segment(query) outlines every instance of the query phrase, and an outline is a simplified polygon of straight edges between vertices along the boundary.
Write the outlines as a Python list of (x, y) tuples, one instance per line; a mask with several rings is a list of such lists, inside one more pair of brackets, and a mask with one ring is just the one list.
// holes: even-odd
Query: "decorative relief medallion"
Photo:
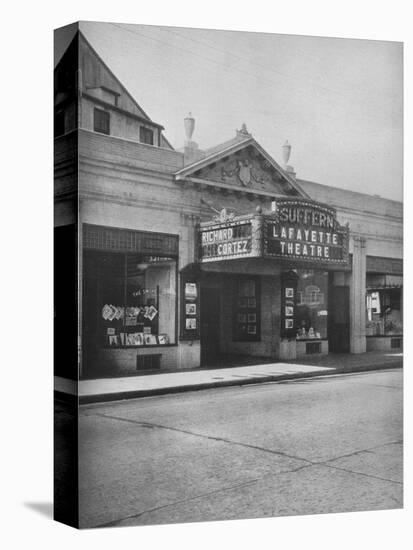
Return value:
[(213, 181), (236, 185), (246, 188), (251, 188), (255, 186), (259, 189), (282, 194), (288, 193), (285, 183), (282, 178), (274, 169), (269, 162), (255, 151), (245, 150), (224, 160), (215, 163), (204, 168), (198, 176)]
[(264, 187), (267, 184), (271, 184), (272, 180), (271, 176), (260, 166), (260, 162), (255, 160), (251, 161), (249, 158), (245, 157), (244, 158), (228, 163), (221, 168), (221, 181), (226, 182), (229, 180), (235, 181), (245, 187), (250, 187), (253, 183), (257, 183)]

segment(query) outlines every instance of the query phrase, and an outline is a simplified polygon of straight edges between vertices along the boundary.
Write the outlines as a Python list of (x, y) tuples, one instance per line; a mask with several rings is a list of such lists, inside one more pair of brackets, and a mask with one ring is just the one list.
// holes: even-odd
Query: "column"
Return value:
[(365, 303), (366, 289), (366, 239), (358, 236), (353, 236), (353, 257), (352, 270), (350, 282), (350, 353), (362, 353), (366, 351), (366, 307)]
[(82, 317), (83, 297), (83, 244), (82, 223), (78, 221), (77, 226), (77, 252), (78, 256), (77, 261), (77, 297), (78, 319), (78, 332), (77, 336), (78, 358), (78, 379), (82, 377), (83, 373), (82, 339), (82, 331), (83, 321)]

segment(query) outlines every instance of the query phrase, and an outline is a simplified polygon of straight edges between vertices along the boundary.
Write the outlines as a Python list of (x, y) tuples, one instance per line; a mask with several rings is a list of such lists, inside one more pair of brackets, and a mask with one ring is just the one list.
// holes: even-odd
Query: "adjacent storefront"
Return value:
[[(177, 345), (177, 277), (178, 237), (174, 235), (130, 230), (83, 224), (83, 315), (84, 353), (85, 362), (88, 366), (87, 376), (116, 374), (119, 364), (123, 375), (141, 369), (147, 370), (159, 368), (160, 355), (153, 351)], [(132, 352), (144, 349), (149, 351), (146, 355)]]
[(391, 260), (384, 258), (367, 258), (366, 293), (366, 342), (368, 351), (379, 350), (393, 350), (401, 349), (403, 344), (403, 279), (402, 274), (403, 268), (401, 260)]

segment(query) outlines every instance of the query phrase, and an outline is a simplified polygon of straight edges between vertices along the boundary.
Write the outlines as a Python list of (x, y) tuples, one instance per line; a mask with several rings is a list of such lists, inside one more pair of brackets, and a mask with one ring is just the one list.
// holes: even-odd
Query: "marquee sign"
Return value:
[(202, 262), (249, 257), (253, 255), (252, 232), (252, 220), (245, 218), (221, 223), (212, 223), (202, 224), (199, 234), (199, 259)]
[(287, 199), (277, 201), (274, 215), (265, 217), (264, 226), (264, 256), (329, 264), (348, 264), (348, 226), (340, 226), (337, 220), (335, 210), (324, 205), (300, 199)]
[(220, 221), (214, 221), (201, 223), (198, 235), (198, 258), (201, 263), (224, 260), (254, 257), (273, 258), (328, 266), (347, 267), (349, 263), (349, 228), (338, 223), (335, 209), (306, 199), (289, 198), (277, 200), (275, 211), (270, 214), (243, 215)]

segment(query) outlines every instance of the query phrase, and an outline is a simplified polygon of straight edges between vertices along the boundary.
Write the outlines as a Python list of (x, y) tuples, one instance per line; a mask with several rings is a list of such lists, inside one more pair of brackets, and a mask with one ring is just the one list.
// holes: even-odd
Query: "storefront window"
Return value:
[(84, 261), (85, 285), (84, 322), (89, 338), (94, 338), (96, 343), (104, 347), (134, 347), (173, 344), (175, 340), (176, 284), (176, 261), (173, 257), (136, 254), (102, 252), (86, 250)]
[(323, 339), (327, 338), (328, 313), (328, 273), (314, 270), (297, 270), (298, 278), (296, 313), (297, 339)]
[(402, 335), (403, 331), (401, 300), (401, 288), (378, 288), (376, 289), (369, 289), (366, 294), (366, 336), (372, 336)]

